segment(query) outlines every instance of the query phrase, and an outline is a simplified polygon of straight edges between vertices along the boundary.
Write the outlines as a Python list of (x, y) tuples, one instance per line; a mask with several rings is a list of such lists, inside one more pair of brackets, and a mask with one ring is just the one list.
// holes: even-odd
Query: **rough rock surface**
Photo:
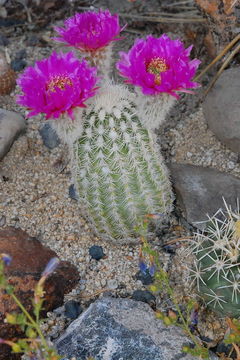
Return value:
[[(9, 280), (9, 283), (15, 287), (15, 293), (27, 309), (31, 311), (32, 305), (32, 300), (33, 290), (43, 271), (47, 263), (51, 258), (56, 256), (55, 252), (44, 246), (35, 238), (30, 237), (28, 234), (20, 229), (16, 229), (11, 227), (0, 230), (0, 253), (6, 253), (12, 256), (12, 261), (10, 265), (4, 269)], [(78, 273), (75, 267), (67, 261), (62, 261), (56, 271), (47, 279), (44, 288), (46, 292), (45, 296), (44, 311), (41, 316), (45, 316), (46, 312), (50, 311), (59, 306), (63, 303), (64, 294), (70, 292), (77, 283), (79, 279)], [(18, 311), (16, 304), (4, 293), (0, 291), (0, 338), (11, 339), (21, 335), (20, 329), (5, 323), (4, 320), (6, 312), (13, 312)], [(15, 359), (15, 355), (10, 354), (9, 347), (5, 345), (0, 345), (0, 360)]]
[(238, 67), (225, 70), (212, 89), (208, 94), (203, 104), (203, 112), (209, 127), (218, 138), (230, 149), (235, 152), (240, 153), (240, 67)]
[(229, 174), (210, 168), (185, 164), (179, 164), (173, 163), (168, 165), (176, 194), (178, 200), (181, 208), (188, 222), (193, 223), (201, 229), (205, 224), (197, 224), (195, 223), (207, 220), (207, 214), (210, 216), (214, 215), (219, 208), (224, 208), (223, 197), (228, 205), (231, 205), (233, 209), (236, 208), (236, 202), (237, 198), (240, 199), (240, 179)]
[(12, 111), (8, 111), (0, 108), (0, 160), (3, 158), (10, 148), (13, 142), (19, 135), (19, 134), (25, 130), (26, 124), (25, 120), (21, 115), (17, 113)]
[(133, 360), (175, 360), (184, 358), (186, 360), (195, 360), (192, 356), (182, 353), (181, 349), (184, 343), (189, 343), (189, 340), (178, 327), (165, 327), (161, 321), (156, 319), (155, 315), (152, 309), (146, 304), (127, 299), (104, 298), (94, 303), (77, 319), (68, 327), (65, 333), (57, 340), (56, 345), (60, 354), (65, 356), (64, 360), (69, 360), (73, 356), (78, 359), (85, 360), (90, 356), (99, 360), (118, 360), (122, 359)]
[(56, 147), (60, 144), (60, 140), (58, 136), (52, 127), (49, 123), (45, 123), (44, 125), (40, 127), (39, 132), (42, 138), (43, 142), (46, 147), (50, 149), (54, 149)]

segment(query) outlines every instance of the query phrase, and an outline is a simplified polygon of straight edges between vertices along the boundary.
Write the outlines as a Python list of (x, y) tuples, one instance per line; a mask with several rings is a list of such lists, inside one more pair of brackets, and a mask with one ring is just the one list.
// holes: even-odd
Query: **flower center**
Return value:
[(56, 91), (56, 88), (58, 88), (61, 90), (65, 90), (66, 86), (72, 86), (73, 84), (70, 78), (65, 75), (57, 75), (53, 77), (52, 77), (50, 81), (46, 84), (47, 91), (54, 92)]
[(146, 68), (148, 73), (155, 75), (155, 83), (156, 85), (160, 85), (161, 83), (161, 73), (166, 71), (169, 69), (167, 65), (163, 59), (159, 57), (155, 57), (147, 64)]

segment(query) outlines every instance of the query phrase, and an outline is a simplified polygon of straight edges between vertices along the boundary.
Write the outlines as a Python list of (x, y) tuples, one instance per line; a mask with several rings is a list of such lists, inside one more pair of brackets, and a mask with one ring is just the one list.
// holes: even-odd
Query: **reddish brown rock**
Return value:
[[(20, 229), (16, 229), (11, 226), (0, 231), (0, 253), (6, 253), (12, 256), (12, 262), (6, 269), (6, 275), (10, 282), (15, 288), (15, 293), (29, 312), (32, 308), (32, 302), (33, 290), (43, 271), (46, 265), (51, 258), (56, 257), (56, 253), (49, 248), (45, 247), (35, 238), (31, 237), (25, 232)], [(70, 263), (62, 260), (54, 273), (50, 275), (45, 284), (45, 296), (44, 309), (41, 315), (44, 317), (47, 311), (50, 311), (59, 306), (62, 305), (64, 294), (70, 292), (79, 280), (79, 275), (75, 266)], [(5, 313), (10, 312), (18, 311), (18, 308), (8, 295), (0, 291), (0, 338), (13, 339), (22, 335), (20, 330), (16, 326), (12, 326), (4, 323)], [(19, 359), (19, 356), (14, 355), (9, 351), (9, 347), (5, 345), (0, 345), (0, 360), (11, 360)]]

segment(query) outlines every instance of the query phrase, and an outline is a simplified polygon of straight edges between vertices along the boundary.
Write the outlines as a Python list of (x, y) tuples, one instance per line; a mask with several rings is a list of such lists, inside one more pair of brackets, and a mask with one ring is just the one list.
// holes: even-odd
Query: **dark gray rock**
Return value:
[(188, 222), (192, 223), (201, 229), (204, 227), (204, 224), (197, 224), (195, 223), (207, 220), (207, 214), (210, 216), (214, 215), (220, 208), (224, 209), (223, 196), (228, 205), (231, 205), (232, 209), (236, 209), (237, 198), (240, 199), (240, 179), (229, 174), (221, 172), (211, 168), (184, 164), (180, 164), (172, 163), (173, 164), (168, 164), (171, 174), (173, 184), (179, 204)]
[(0, 160), (2, 159), (9, 150), (12, 144), (17, 137), (25, 130), (26, 126), (26, 122), (24, 118), (19, 114), (15, 112), (12, 111), (8, 111), (0, 108)]
[(14, 71), (18, 72), (22, 70), (26, 67), (27, 63), (26, 60), (22, 59), (15, 59), (11, 61), (11, 67)]
[(203, 103), (203, 112), (209, 127), (218, 138), (221, 141), (234, 152), (240, 153), (240, 67), (225, 70), (206, 97), (205, 101)]
[(18, 51), (17, 51), (15, 55), (15, 59), (18, 60), (19, 60), (23, 59), (27, 57), (27, 53), (26, 49), (22, 49)]
[(135, 276), (136, 279), (141, 281), (143, 285), (149, 285), (153, 283), (154, 279), (149, 272), (148, 268), (145, 272), (142, 272), (141, 270), (137, 272), (137, 274)]
[(96, 245), (94, 245), (89, 248), (89, 255), (93, 258), (91, 259), (99, 260), (103, 258), (105, 256), (102, 246)]
[(45, 123), (39, 130), (39, 132), (42, 138), (44, 144), (47, 148), (52, 149), (56, 147), (60, 144), (60, 140), (58, 136), (55, 131), (49, 123)]
[(133, 293), (131, 298), (134, 300), (144, 302), (150, 305), (151, 306), (155, 306), (156, 304), (156, 298), (150, 291), (146, 290), (135, 290)]
[(65, 310), (65, 316), (71, 319), (75, 320), (83, 311), (82, 307), (81, 306), (77, 301), (73, 300), (68, 300), (70, 301), (66, 302), (64, 306)]
[(121, 299), (105, 298), (94, 303), (77, 319), (67, 328), (65, 332), (56, 342), (56, 346), (60, 354), (65, 356), (63, 360), (68, 360), (75, 356), (78, 359), (85, 360), (91, 356), (96, 360), (174, 360), (178, 359), (191, 360), (195, 360), (195, 358), (187, 354), (181, 352), (182, 344), (189, 343), (189, 339), (184, 335), (180, 328), (173, 326), (169, 327), (165, 327), (161, 321), (156, 319), (155, 315), (152, 309), (146, 304), (127, 299)]
[(68, 194), (69, 192), (69, 197), (74, 200), (78, 201), (78, 196), (76, 192), (76, 190), (74, 184), (71, 184), (69, 187)]

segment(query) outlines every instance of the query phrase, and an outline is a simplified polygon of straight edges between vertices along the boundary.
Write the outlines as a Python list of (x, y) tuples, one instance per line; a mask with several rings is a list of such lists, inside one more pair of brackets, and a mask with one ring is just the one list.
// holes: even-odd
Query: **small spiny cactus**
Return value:
[(195, 257), (194, 267), (190, 271), (190, 278), (192, 283), (196, 284), (199, 294), (203, 297), (210, 308), (222, 315), (238, 318), (240, 315), (240, 217), (239, 206), (237, 211), (233, 212), (225, 203), (226, 211), (219, 210), (206, 224), (204, 232), (195, 234), (194, 240), (191, 246), (191, 250)]
[(0, 95), (6, 95), (10, 94), (13, 89), (15, 88), (16, 80), (16, 76), (14, 71), (12, 70), (7, 62), (5, 55), (3, 52), (0, 52)]

